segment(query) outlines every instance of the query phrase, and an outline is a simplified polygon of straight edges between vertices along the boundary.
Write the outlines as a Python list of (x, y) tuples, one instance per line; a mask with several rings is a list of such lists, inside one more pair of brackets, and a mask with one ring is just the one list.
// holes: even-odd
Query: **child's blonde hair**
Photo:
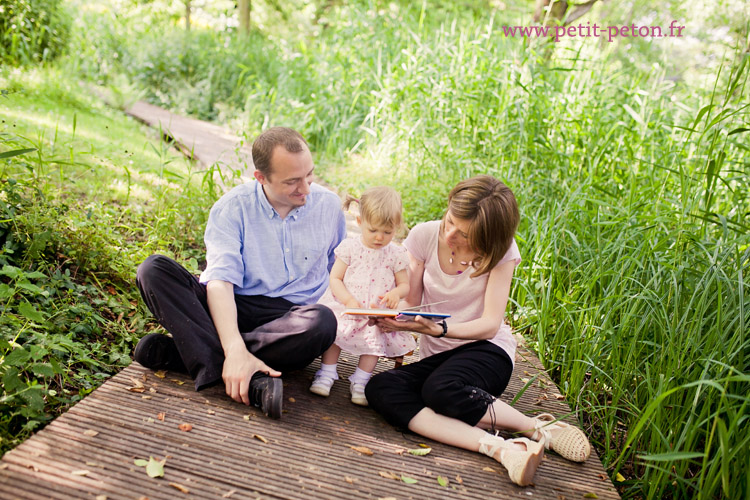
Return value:
[(359, 199), (347, 194), (343, 209), (347, 210), (353, 201), (359, 204), (361, 219), (377, 227), (391, 227), (398, 230), (402, 224), (402, 204), (400, 194), (392, 188), (387, 186), (370, 187), (363, 192)]

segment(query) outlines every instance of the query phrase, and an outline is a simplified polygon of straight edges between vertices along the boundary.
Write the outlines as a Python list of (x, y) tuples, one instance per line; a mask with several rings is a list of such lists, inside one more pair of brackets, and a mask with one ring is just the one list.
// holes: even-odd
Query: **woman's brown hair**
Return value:
[[(452, 189), (449, 195), (448, 209), (453, 217), (469, 221), (468, 243), (473, 250), (479, 254), (480, 258), (474, 261), (475, 272), (470, 277), (476, 277), (489, 272), (503, 257), (510, 247), (520, 221), (519, 209), (513, 192), (502, 182), (489, 175), (480, 175), (460, 182)], [(444, 228), (444, 217), (442, 227)]]

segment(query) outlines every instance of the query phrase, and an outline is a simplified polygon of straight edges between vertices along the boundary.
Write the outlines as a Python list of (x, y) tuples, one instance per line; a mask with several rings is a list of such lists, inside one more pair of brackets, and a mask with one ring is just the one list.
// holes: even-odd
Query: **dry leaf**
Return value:
[(159, 414), (158, 412), (157, 419), (160, 421), (164, 421), (165, 419), (166, 414), (164, 412), (160, 412)]
[(485, 467), (481, 470), (485, 471), (490, 472), (496, 472), (496, 470), (490, 467)]
[(321, 420), (331, 420), (331, 417), (329, 416), (325, 416), (321, 417)]
[(178, 385), (184, 385), (185, 382), (181, 380), (175, 379), (171, 379), (171, 381)]
[(168, 485), (186, 494), (189, 493), (189, 489), (186, 487), (177, 483), (171, 482)]
[(462, 485), (463, 483), (463, 481), (460, 475), (457, 475), (455, 479), (458, 484)]
[(99, 495), (95, 497), (95, 500), (108, 500), (108, 497), (105, 495)]
[(222, 495), (222, 498), (230, 498), (237, 490), (234, 489)]
[(191, 424), (187, 423), (183, 423), (178, 426), (179, 430), (186, 432), (187, 432), (191, 431), (193, 427)]
[(366, 447), (360, 446), (361, 447), (350, 446), (350, 448), (364, 455), (371, 456), (374, 454), (373, 451)]
[(288, 400), (289, 402), (294, 403), (296, 402), (295, 398), (291, 397), (289, 397)]
[(382, 477), (389, 479), (401, 480), (400, 476), (390, 472), (379, 471), (379, 475)]
[(152, 396), (149, 395), (145, 395), (141, 397), (143, 398), (141, 399), (148, 400), (152, 399)]
[(252, 416), (253, 415), (248, 414), (243, 416), (243, 420), (248, 421), (249, 421)]
[(128, 391), (137, 393), (141, 393), (145, 392), (146, 389), (143, 387), (139, 387), (135, 386), (137, 387), (131, 387), (127, 388)]
[(558, 400), (564, 400), (565, 398), (565, 396), (561, 394), (557, 393), (553, 393), (553, 397), (554, 397)]
[(524, 377), (524, 378), (519, 377), (521, 381), (525, 384), (528, 383), (529, 379)]
[(356, 480), (348, 476), (345, 476), (345, 481), (350, 484), (353, 484), (354, 482)]
[(210, 415), (215, 415), (215, 411), (210, 409), (208, 409), (207, 412)]
[(382, 498), (378, 498), (378, 500), (398, 500), (394, 497), (380, 497)]
[(163, 380), (166, 376), (166, 371), (164, 370), (160, 370), (155, 372), (154, 371), (154, 375), (159, 378)]
[(590, 498), (597, 499), (598, 497), (595, 493), (591, 492), (589, 492), (585, 494), (584, 493), (583, 498)]
[(142, 381), (145, 382), (147, 381), (147, 374), (145, 373), (143, 373), (141, 377)]
[(85, 431), (84, 432), (83, 434), (90, 437), (94, 437), (99, 434), (99, 433), (100, 432), (89, 429)]
[(264, 437), (260, 435), (254, 433), (252, 437), (266, 444), (268, 443), (268, 440)]
[(154, 387), (150, 387), (149, 390), (149, 392), (153, 394), (153, 393), (157, 393), (157, 391)]
[(89, 474), (91, 472), (87, 470), (75, 470), (77, 471), (72, 471), (71, 474), (77, 476), (85, 476)]
[(7, 463), (2, 463), (4, 464), (0, 464), (0, 470), (4, 470), (8, 468), (9, 466), (9, 464)]

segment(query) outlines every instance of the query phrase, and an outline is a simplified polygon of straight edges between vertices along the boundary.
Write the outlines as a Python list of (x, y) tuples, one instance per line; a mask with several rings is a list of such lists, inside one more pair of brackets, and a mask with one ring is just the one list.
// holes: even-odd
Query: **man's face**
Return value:
[(310, 192), (310, 185), (313, 179), (314, 166), (311, 154), (307, 148), (298, 153), (290, 153), (282, 146), (277, 146), (274, 150), (271, 157), (271, 175), (265, 176), (256, 170), (253, 175), (262, 185), (267, 198), (272, 206), (282, 217), (286, 217), (291, 210), (304, 205), (306, 201), (306, 197)]

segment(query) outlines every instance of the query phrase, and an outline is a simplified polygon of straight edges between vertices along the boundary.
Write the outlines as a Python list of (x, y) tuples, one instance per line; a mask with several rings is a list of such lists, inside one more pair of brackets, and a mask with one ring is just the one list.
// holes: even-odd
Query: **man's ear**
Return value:
[(258, 169), (254, 170), (253, 174), (256, 180), (262, 184), (266, 184), (267, 180), (266, 176), (258, 170), (256, 170)]

